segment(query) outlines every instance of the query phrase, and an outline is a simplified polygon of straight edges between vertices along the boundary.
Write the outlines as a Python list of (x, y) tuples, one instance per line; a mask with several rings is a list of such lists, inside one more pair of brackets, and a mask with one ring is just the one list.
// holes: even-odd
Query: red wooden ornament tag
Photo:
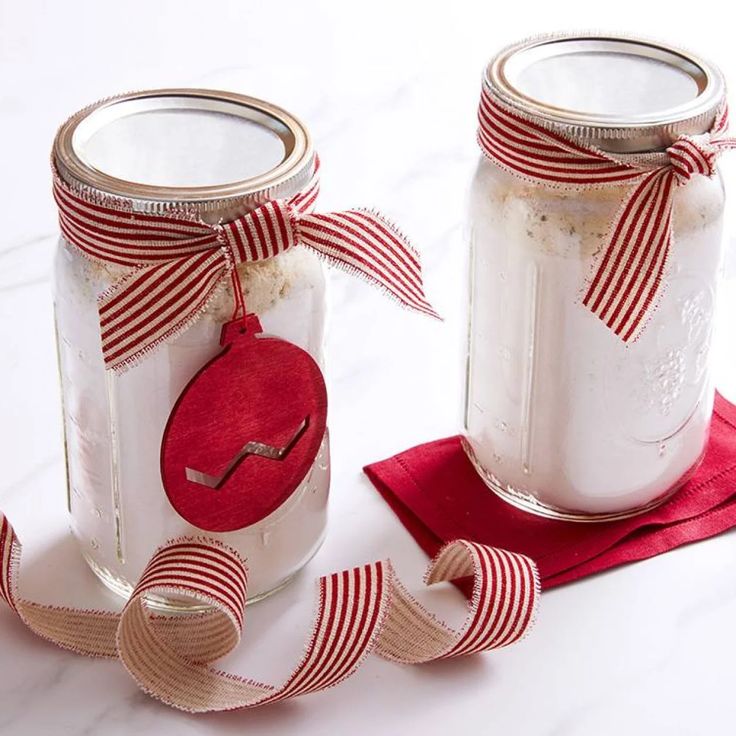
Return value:
[(295, 345), (275, 337), (264, 336), (257, 316), (249, 315), (223, 325), (221, 340), (224, 349), (194, 376), (176, 402), (164, 432), (161, 450), (161, 469), (164, 488), (171, 504), (186, 521), (203, 530), (221, 532), (242, 529), (263, 519), (284, 503), (304, 479), (316, 457), (326, 429), (327, 399), (325, 383), (320, 368), (308, 353)]

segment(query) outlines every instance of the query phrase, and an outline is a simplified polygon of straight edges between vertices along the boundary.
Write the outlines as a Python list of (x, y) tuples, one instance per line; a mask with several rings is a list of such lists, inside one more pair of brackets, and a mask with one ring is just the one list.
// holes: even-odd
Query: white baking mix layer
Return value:
[[(56, 259), (55, 302), (67, 448), (69, 500), (73, 531), (89, 563), (106, 584), (122, 594), (128, 594), (156, 548), (171, 538), (202, 533), (174, 512), (163, 489), (160, 471), (161, 436), (175, 401), (194, 374), (221, 349), (219, 341), (222, 323), (230, 318), (233, 308), (230, 280), (209, 305), (205, 314), (180, 336), (167, 342), (121, 375), (103, 369), (96, 298), (122, 272), (117, 268), (92, 263), (61, 239)], [(308, 475), (286, 503), (262, 521), (243, 530), (206, 536), (219, 538), (235, 548), (249, 561), (249, 600), (282, 586), (315, 553), (325, 534), (329, 477), (329, 450), (327, 436)], [(325, 314), (325, 278), (319, 257), (303, 248), (296, 248), (266, 261), (240, 265), (239, 271), (247, 308), (258, 314), (265, 333), (275, 335), (306, 349), (321, 365)]]

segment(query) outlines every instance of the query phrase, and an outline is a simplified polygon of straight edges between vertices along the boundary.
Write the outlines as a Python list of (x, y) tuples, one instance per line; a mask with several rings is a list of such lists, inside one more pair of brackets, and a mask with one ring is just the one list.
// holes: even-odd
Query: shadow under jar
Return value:
[[(127, 597), (156, 548), (171, 538), (200, 533), (172, 509), (162, 485), (160, 465), (161, 440), (170, 414), (183, 389), (201, 367), (220, 352), (221, 327), (233, 314), (234, 295), (230, 279), (209, 303), (201, 317), (177, 337), (170, 338), (123, 374), (104, 369), (96, 298), (125, 272), (125, 268), (88, 259), (61, 237), (55, 263), (55, 312), (63, 402), (69, 505), (73, 532), (89, 565), (106, 586)], [(131, 202), (134, 211), (161, 213), (184, 205), (205, 222), (214, 223), (241, 215), (265, 201), (292, 196), (306, 187), (315, 173), (315, 157), (307, 129), (289, 113), (266, 102), (229, 93), (198, 90), (156, 90), (109, 99), (79, 112), (61, 127), (54, 144), (53, 159), (60, 176), (70, 186)], [(314, 464), (288, 500), (266, 518), (242, 530), (206, 535), (223, 540), (249, 561), (249, 602), (283, 587), (318, 550), (325, 534), (330, 471), (328, 438), (326, 433)], [(319, 257), (305, 248), (293, 248), (267, 260), (238, 264), (237, 273), (248, 311), (258, 315), (264, 331), (303, 348), (322, 366), (326, 307), (325, 278)], [(172, 599), (157, 604), (176, 607)]]
[[(695, 176), (674, 190), (671, 246), (658, 293), (636, 339), (626, 343), (582, 303), (585, 288), (605, 252), (613, 225), (632, 189), (632, 184), (571, 189), (524, 178), (482, 156), (475, 173), (470, 196), (471, 255), (471, 296), (466, 404), (466, 450), (487, 485), (507, 501), (540, 515), (583, 521), (608, 520), (637, 514), (665, 500), (688, 479), (701, 460), (706, 445), (714, 397), (709, 361), (715, 292), (722, 253), (723, 186), (719, 176)], [(658, 44), (627, 37), (551, 36), (515, 45), (499, 53), (486, 68), (485, 92), (528, 121), (629, 162), (640, 155), (662, 155), (680, 134), (696, 135), (709, 131), (723, 102), (724, 84), (718, 69), (690, 54)]]

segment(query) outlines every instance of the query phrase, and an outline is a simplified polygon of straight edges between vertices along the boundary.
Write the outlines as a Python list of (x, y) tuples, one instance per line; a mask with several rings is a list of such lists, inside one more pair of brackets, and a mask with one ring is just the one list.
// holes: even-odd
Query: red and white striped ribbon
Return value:
[(480, 101), (478, 140), (483, 153), (498, 166), (514, 175), (544, 185), (567, 189), (632, 185), (611, 229), (607, 246), (584, 291), (583, 304), (626, 343), (636, 338), (647, 319), (660, 287), (671, 246), (673, 194), (676, 187), (685, 185), (695, 175), (714, 176), (717, 157), (722, 151), (736, 147), (736, 138), (726, 138), (727, 114), (724, 104), (710, 132), (694, 136), (682, 135), (661, 155), (618, 156), (578, 143), (572, 138), (550, 130), (501, 102), (485, 85)]
[[(522, 639), (533, 623), (539, 599), (539, 581), (535, 565), (528, 557), (466, 541), (449, 543), (430, 564), (426, 578), (428, 584), (474, 575), (474, 589), (466, 621), (460, 631), (452, 630), (421, 606), (396, 579), (389, 561), (381, 561), (319, 578), (317, 613), (305, 653), (286, 683), (277, 687), (213, 668), (210, 663), (231, 651), (241, 641), (248, 570), (236, 552), (218, 542), (200, 538), (175, 540), (162, 547), (152, 558), (122, 613), (72, 609), (43, 605), (21, 598), (18, 591), (21, 546), (8, 520), (0, 513), (0, 596), (34, 633), (64, 648), (92, 657), (119, 658), (141, 689), (175, 708), (191, 712), (226, 711), (253, 707), (329, 688), (353, 674), (369, 652), (400, 663), (416, 664), (505, 647)], [(183, 597), (187, 602), (209, 606), (203, 613), (168, 616), (148, 610), (145, 595)]]
[(156, 215), (133, 211), (129, 202), (97, 198), (87, 192), (73, 190), (54, 172), (54, 194), (59, 210), (60, 227), (64, 238), (91, 259), (132, 269), (98, 297), (103, 358), (107, 368), (118, 370), (136, 362), (144, 354), (185, 329), (197, 318), (237, 264), (273, 257), (299, 244), (312, 250), (332, 264), (363, 277), (407, 307), (437, 317), (424, 294), (419, 256), (402, 234), (380, 214), (362, 209), (322, 214), (311, 213), (320, 188), (316, 169), (314, 178), (305, 190), (286, 200), (269, 201), (233, 221), (212, 225), (174, 213)]

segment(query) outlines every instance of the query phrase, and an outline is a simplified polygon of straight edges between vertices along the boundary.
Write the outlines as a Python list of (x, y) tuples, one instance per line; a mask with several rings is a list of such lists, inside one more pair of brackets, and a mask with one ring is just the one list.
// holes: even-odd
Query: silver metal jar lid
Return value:
[(710, 128), (725, 94), (725, 84), (721, 73), (715, 66), (688, 52), (657, 42), (625, 35), (574, 33), (550, 35), (520, 42), (505, 49), (493, 58), (486, 69), (485, 84), (499, 99), (552, 129), (603, 149), (620, 153), (659, 150), (667, 147), (681, 134), (701, 134)]
[(230, 92), (195, 89), (161, 89), (126, 94), (100, 101), (78, 112), (63, 124), (54, 140), (52, 156), (60, 176), (73, 187), (131, 200), (136, 211), (159, 212), (184, 205), (194, 207), (199, 215), (209, 221), (231, 219), (265, 200), (291, 195), (307, 184), (314, 170), (314, 154), (309, 133), (298, 119), (283, 109), (265, 101)]

